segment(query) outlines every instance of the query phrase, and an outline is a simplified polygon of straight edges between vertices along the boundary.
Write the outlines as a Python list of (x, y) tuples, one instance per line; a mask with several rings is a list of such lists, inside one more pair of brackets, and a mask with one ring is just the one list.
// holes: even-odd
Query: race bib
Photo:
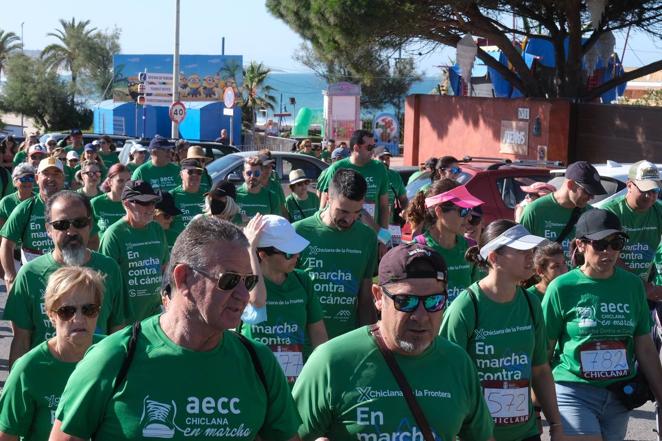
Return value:
[(296, 344), (290, 345), (276, 345), (270, 346), (271, 349), (288, 380), (292, 382), (299, 376), (303, 366), (303, 362), (302, 345)]
[(368, 203), (364, 203), (363, 205), (363, 209), (374, 219), (375, 215), (375, 204)]
[(607, 379), (624, 377), (630, 374), (630, 370), (628, 364), (626, 346), (624, 342), (620, 341), (594, 341), (583, 344), (580, 348), (580, 357), (581, 371), (584, 378), (593, 380), (600, 379)]
[(495, 424), (499, 425), (518, 424), (528, 421), (530, 413), (529, 406), (529, 384), (528, 380), (507, 381), (490, 380), (488, 381), (483, 381), (484, 396), (490, 412)]
[(389, 225), (388, 229), (392, 236), (391, 240), (394, 247), (400, 244), (401, 242), (402, 235), (401, 228), (399, 225)]

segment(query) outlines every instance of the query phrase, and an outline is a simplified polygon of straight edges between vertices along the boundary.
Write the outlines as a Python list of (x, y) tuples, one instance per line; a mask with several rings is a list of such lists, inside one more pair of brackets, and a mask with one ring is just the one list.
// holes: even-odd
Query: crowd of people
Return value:
[[(521, 187), (527, 197), (518, 205), (514, 219), (483, 220), (483, 202), (457, 181), (463, 168), (453, 156), (429, 159), (409, 181), (430, 178), (410, 202), (399, 174), (390, 168), (391, 153), (377, 149), (372, 133), (358, 129), (347, 143), (328, 142), (321, 148), (302, 140), (299, 152), (330, 162), (313, 187), (304, 170), (290, 170), (287, 196), (268, 148), (244, 159), (242, 186), (226, 181), (213, 182), (207, 170), (208, 159), (201, 148), (155, 136), (148, 147), (134, 146), (127, 164), (120, 163), (110, 137), (83, 145), (81, 132), (73, 129), (66, 144), (29, 138), (22, 147), (9, 137), (2, 142), (3, 163), (11, 169), (0, 202), (0, 262), (8, 296), (3, 319), (11, 321), (10, 374), (0, 396), (0, 440), (99, 440), (240, 438), (274, 440), (416, 440), (537, 441), (547, 429), (552, 440), (612, 441), (624, 439), (631, 410), (649, 399), (662, 399), (662, 367), (651, 336), (662, 277), (662, 205), (657, 201), (662, 180), (655, 165), (645, 160), (631, 166), (626, 194), (597, 209), (589, 205), (593, 196), (605, 193), (595, 168), (584, 161), (571, 164), (559, 189), (542, 182)], [(401, 241), (401, 228), (406, 221), (413, 230), (411, 242)]]

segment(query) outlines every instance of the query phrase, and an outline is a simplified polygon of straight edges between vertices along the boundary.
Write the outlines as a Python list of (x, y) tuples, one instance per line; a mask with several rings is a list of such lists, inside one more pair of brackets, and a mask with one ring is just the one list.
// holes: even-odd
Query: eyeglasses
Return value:
[(88, 172), (83, 172), (84, 175), (89, 175), (87, 176), (96, 175), (101, 175), (101, 172), (99, 171), (86, 171)]
[(40, 154), (33, 154), (35, 155), (30, 155), (30, 159), (33, 160), (40, 160), (45, 158), (47, 156)]
[(300, 254), (296, 253), (292, 254), (288, 253), (286, 253), (272, 246), (273, 247), (269, 247), (261, 248), (259, 250), (270, 256), (273, 255), (282, 255), (285, 259), (289, 260), (298, 256)]
[(622, 236), (618, 236), (609, 240), (605, 239), (597, 240), (593, 240), (585, 239), (584, 242), (591, 244), (591, 245), (595, 251), (601, 252), (605, 251), (609, 247), (615, 251), (621, 251), (624, 247), (626, 243), (626, 238)]
[(72, 319), (75, 315), (79, 309), (83, 315), (88, 318), (93, 318), (97, 317), (101, 309), (100, 305), (96, 304), (86, 304), (79, 307), (70, 305), (62, 306), (52, 311), (57, 314), (60, 319), (64, 321), (68, 321)]
[(448, 296), (447, 290), (441, 293), (424, 296), (419, 296), (411, 294), (393, 294), (387, 290), (385, 286), (381, 285), (380, 287), (386, 296), (393, 300), (394, 306), (396, 310), (407, 313), (413, 313), (418, 307), (420, 302), (423, 302), (424, 309), (428, 312), (436, 312), (440, 311), (445, 307)]
[(201, 170), (189, 169), (187, 170), (186, 170), (188, 175), (191, 176), (200, 176), (202, 175), (202, 171)]
[(469, 208), (465, 208), (454, 205), (449, 205), (447, 206), (442, 206), (442, 212), (446, 213), (449, 212), (453, 211), (457, 211), (458, 215), (462, 218), (466, 217), (471, 214), (471, 209)]
[(108, 144), (107, 141), (103, 140), (99, 141), (99, 144)]
[(24, 183), (34, 183), (35, 181), (35, 176), (33, 175), (25, 175), (27, 176), (22, 176), (18, 178), (19, 182)]
[(475, 226), (479, 225), (483, 217), (472, 214), (470, 219), (468, 221), (469, 224), (473, 226)]
[(91, 223), (89, 218), (82, 217), (71, 220), (67, 219), (53, 221), (49, 223), (55, 230), (62, 231), (67, 231), (72, 225), (74, 228), (81, 229), (86, 227)]
[(240, 274), (232, 272), (227, 272), (221, 273), (216, 277), (205, 271), (195, 267), (187, 265), (194, 271), (211, 280), (216, 281), (216, 287), (222, 291), (228, 291), (233, 289), (238, 285), (241, 280), (243, 280), (245, 286), (248, 291), (252, 290), (257, 284), (259, 280), (259, 276), (252, 274)]
[(71, 162), (75, 162), (73, 163), (79, 162), (79, 160), (74, 158), (73, 159), (69, 159), (66, 161)]
[(652, 188), (654, 189), (644, 191), (642, 190), (633, 182), (633, 184), (637, 189), (638, 191), (644, 195), (659, 195), (662, 189), (660, 187)]
[(454, 167), (446, 168), (442, 168), (439, 170), (447, 170), (452, 174), (458, 174), (462, 172), (462, 170), (461, 168), (457, 166), (452, 166)]
[(247, 176), (252, 177), (260, 177), (261, 175), (261, 171), (259, 170), (254, 170), (256, 171), (250, 170), (246, 170), (245, 172)]

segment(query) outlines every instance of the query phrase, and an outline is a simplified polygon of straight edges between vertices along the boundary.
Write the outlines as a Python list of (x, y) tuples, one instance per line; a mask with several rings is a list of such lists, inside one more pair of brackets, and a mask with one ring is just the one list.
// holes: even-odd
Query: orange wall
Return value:
[[(406, 98), (404, 145), (404, 159), (406, 165), (416, 165), (433, 156), (453, 155), (458, 158), (466, 156), (479, 156), (515, 159), (537, 159), (538, 145), (547, 145), (547, 159), (561, 161), (567, 164), (570, 133), (570, 114), (571, 102), (564, 100), (547, 100), (462, 97), (431, 95), (411, 95)], [(501, 121), (518, 121), (518, 108), (529, 108), (528, 154), (520, 156), (500, 152)], [(541, 122), (541, 136), (533, 136), (534, 121), (538, 115)]]

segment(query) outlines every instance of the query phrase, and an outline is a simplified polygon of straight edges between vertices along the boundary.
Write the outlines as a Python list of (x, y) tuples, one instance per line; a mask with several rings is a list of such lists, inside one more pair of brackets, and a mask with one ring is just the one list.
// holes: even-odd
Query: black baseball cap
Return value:
[(593, 195), (602, 195), (607, 193), (601, 183), (600, 176), (597, 170), (589, 163), (585, 161), (578, 161), (569, 165), (565, 173), (565, 177), (578, 183)]
[(76, 128), (72, 129), (71, 130), (70, 135), (82, 135), (82, 131), (80, 129)]
[(412, 243), (398, 245), (387, 252), (380, 261), (378, 273), (379, 284), (382, 285), (408, 279), (421, 278), (432, 278), (441, 281), (447, 281), (447, 266), (442, 256), (430, 247), (414, 242)]
[(162, 136), (157, 134), (151, 140), (149, 144), (149, 150), (159, 149), (168, 150), (174, 147), (172, 143), (169, 140)]
[(160, 210), (171, 216), (181, 215), (182, 211), (177, 207), (174, 199), (172, 195), (165, 191), (157, 191), (160, 198), (160, 201), (156, 203), (155, 208)]
[(141, 180), (131, 180), (126, 183), (122, 193), (121, 199), (127, 201), (156, 202), (160, 200), (160, 196), (155, 192), (153, 188), (148, 182)]
[(180, 162), (180, 166), (182, 170), (186, 170), (190, 169), (197, 170), (204, 170), (204, 168), (200, 161), (196, 159), (188, 158), (186, 159), (185, 159)]
[(600, 240), (614, 234), (618, 234), (625, 237), (629, 237), (623, 230), (618, 216), (612, 212), (603, 209), (595, 208), (588, 210), (581, 215), (576, 224), (576, 238), (584, 238), (592, 240)]
[(212, 189), (208, 194), (213, 198), (217, 198), (229, 196), (233, 199), (236, 199), (236, 189), (234, 185), (228, 181), (223, 180), (216, 183)]

